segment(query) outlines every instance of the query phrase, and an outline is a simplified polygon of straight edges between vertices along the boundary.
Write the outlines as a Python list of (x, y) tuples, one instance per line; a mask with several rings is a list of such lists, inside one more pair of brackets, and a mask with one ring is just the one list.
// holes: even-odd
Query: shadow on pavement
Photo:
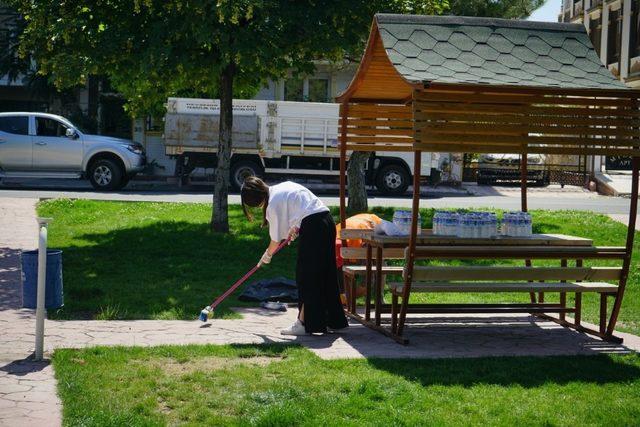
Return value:
[(28, 375), (32, 373), (41, 371), (50, 365), (50, 361), (46, 359), (42, 361), (34, 361), (31, 356), (27, 357), (27, 358), (19, 360), (15, 360), (3, 366), (0, 366), (0, 371), (6, 372), (7, 374), (17, 376), (24, 376)]
[(20, 309), (22, 306), (21, 270), (20, 263), (20, 258), (21, 250), (6, 248), (0, 248), (0, 310)]

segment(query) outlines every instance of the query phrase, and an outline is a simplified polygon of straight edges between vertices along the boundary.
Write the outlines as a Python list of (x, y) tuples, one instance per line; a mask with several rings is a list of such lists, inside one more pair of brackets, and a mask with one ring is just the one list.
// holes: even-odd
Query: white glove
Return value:
[(260, 266), (271, 263), (272, 255), (270, 255), (268, 249), (267, 249), (262, 256), (258, 264), (258, 266)]
[(289, 243), (294, 242), (292, 241), (296, 240), (299, 235), (299, 228), (297, 227), (292, 227), (289, 231), (288, 235), (289, 239)]

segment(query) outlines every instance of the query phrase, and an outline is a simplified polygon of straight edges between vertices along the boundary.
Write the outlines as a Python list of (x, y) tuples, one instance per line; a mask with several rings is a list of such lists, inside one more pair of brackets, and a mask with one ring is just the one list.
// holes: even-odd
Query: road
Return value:
[[(154, 186), (150, 184), (138, 183), (119, 192), (111, 193), (94, 192), (88, 184), (81, 182), (66, 182), (62, 183), (28, 184), (0, 184), (0, 197), (37, 198), (45, 199), (56, 198), (137, 201), (211, 203), (211, 188), (196, 185), (181, 189), (165, 185)], [(466, 191), (446, 189), (427, 189), (422, 192), (421, 207), (448, 208), (494, 208), (508, 210), (518, 210), (520, 206), (519, 190), (516, 186), (504, 187), (477, 187), (472, 185), (466, 187)], [(629, 206), (629, 199), (600, 196), (585, 191), (579, 188), (561, 188), (552, 186), (547, 188), (531, 188), (529, 195), (529, 209), (568, 210), (591, 211), (606, 214), (628, 214)], [(402, 198), (382, 197), (372, 192), (369, 201), (370, 206), (395, 207), (411, 207), (410, 195)], [(337, 190), (311, 183), (309, 186), (318, 194), (327, 205), (339, 205)], [(229, 197), (229, 203), (240, 203), (239, 195), (232, 193)]]

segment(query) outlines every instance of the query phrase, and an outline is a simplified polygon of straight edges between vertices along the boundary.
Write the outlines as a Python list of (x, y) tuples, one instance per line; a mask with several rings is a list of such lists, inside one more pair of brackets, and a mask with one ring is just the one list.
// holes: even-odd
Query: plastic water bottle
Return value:
[[(407, 210), (398, 210), (394, 212), (393, 219), (393, 223), (397, 226), (400, 231), (401, 235), (409, 235), (411, 230), (412, 212)], [(418, 223), (417, 234), (420, 235), (421, 233), (421, 216), (418, 212)]]

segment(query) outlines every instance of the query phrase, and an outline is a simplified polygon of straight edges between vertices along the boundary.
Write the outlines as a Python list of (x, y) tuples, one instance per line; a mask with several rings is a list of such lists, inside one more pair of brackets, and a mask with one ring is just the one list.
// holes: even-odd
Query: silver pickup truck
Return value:
[(0, 178), (87, 178), (96, 190), (116, 190), (124, 187), (133, 176), (144, 169), (146, 162), (145, 154), (142, 146), (129, 140), (96, 135), (85, 134), (64, 117), (45, 113), (21, 113), (0, 113)]

